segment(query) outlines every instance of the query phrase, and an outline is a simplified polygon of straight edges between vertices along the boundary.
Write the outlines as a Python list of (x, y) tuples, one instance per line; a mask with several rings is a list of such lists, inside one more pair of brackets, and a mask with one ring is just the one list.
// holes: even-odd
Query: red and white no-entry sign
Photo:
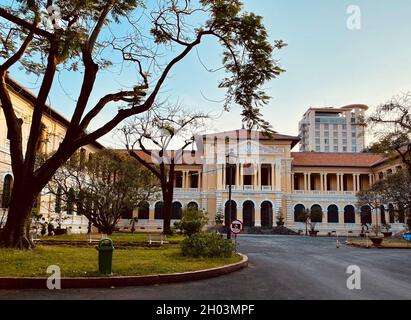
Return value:
[(236, 235), (241, 233), (243, 230), (243, 223), (239, 220), (233, 220), (230, 225), (230, 231), (234, 234)]

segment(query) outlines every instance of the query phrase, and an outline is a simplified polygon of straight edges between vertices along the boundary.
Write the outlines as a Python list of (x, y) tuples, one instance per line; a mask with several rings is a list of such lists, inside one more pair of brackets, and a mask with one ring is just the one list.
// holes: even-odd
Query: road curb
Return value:
[(377, 247), (372, 245), (368, 245), (368, 246), (363, 244), (353, 243), (347, 242), (346, 245), (353, 247), (355, 247), (365, 249), (380, 249), (385, 250), (396, 249), (407, 250), (411, 250), (411, 247), (399, 247), (401, 246), (395, 247), (396, 246), (390, 247)]
[[(238, 254), (243, 258), (240, 262), (221, 267), (190, 272), (171, 274), (165, 274), (145, 276), (111, 277), (68, 278), (61, 278), (61, 289), (87, 288), (101, 288), (122, 287), (143, 286), (176, 283), (195, 281), (217, 277), (238, 271), (248, 266), (248, 257), (242, 254)], [(26, 277), (22, 278), (10, 277), (0, 277), (0, 289), (47, 289), (47, 278), (32, 278)]]

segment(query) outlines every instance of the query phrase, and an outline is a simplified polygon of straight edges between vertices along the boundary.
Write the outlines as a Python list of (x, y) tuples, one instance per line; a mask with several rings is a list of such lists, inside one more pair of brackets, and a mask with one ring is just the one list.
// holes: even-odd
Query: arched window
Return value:
[(389, 204), (388, 208), (389, 214), (389, 219), (390, 223), (395, 223), (395, 209), (393, 204)]
[(128, 219), (128, 220), (133, 218), (133, 210), (129, 208), (123, 208), (121, 211), (121, 218), (124, 219)]
[(172, 208), (172, 215), (171, 219), (174, 220), (181, 220), (182, 216), (182, 204), (179, 202), (174, 202)]
[(372, 223), (371, 212), (371, 208), (368, 206), (365, 206), (361, 207), (361, 224), (370, 224)]
[(385, 209), (384, 205), (381, 205), (380, 208), (380, 213), (381, 223), (384, 224), (386, 223), (385, 213)]
[(255, 208), (254, 203), (250, 201), (246, 201), (243, 205), (243, 222), (245, 227), (254, 227), (255, 223)]
[[(237, 219), (237, 206), (236, 202), (232, 200), (231, 202), (227, 201), (225, 205), (225, 225), (228, 226), (231, 222), (232, 221)], [(231, 206), (231, 213), (229, 218), (230, 208), (230, 204)]]
[(349, 224), (354, 224), (355, 222), (355, 210), (354, 206), (350, 205), (349, 205), (344, 208), (344, 223)]
[(323, 217), (323, 212), (321, 206), (317, 205), (313, 205), (311, 208), (311, 222), (316, 223), (322, 223)]
[(199, 208), (199, 207), (197, 203), (195, 202), (191, 202), (187, 205), (187, 209), (192, 210), (197, 210), (198, 212)]
[(303, 215), (304, 217), (305, 211), (305, 207), (303, 205), (299, 204), (295, 206), (294, 211), (294, 221), (297, 222), (304, 222)]
[(3, 184), (2, 204), (3, 209), (4, 208), (8, 208), (9, 206), (11, 195), (13, 184), (13, 177), (9, 174), (5, 176)]
[(271, 202), (267, 201), (266, 201), (261, 204), (261, 223), (262, 227), (272, 228), (273, 226), (273, 208)]
[(164, 203), (162, 202), (157, 202), (155, 206), (155, 219), (158, 220), (163, 220), (164, 218)]
[(339, 216), (338, 207), (335, 205), (330, 205), (328, 208), (327, 213), (328, 223), (339, 223)]
[(148, 220), (149, 218), (149, 213), (150, 207), (148, 202), (146, 201), (142, 201), (138, 206), (138, 218), (142, 220)]

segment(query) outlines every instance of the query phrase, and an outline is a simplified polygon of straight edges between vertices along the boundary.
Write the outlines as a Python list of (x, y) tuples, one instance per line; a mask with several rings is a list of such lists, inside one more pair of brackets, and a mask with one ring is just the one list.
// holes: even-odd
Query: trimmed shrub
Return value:
[(197, 233), (200, 233), (207, 224), (208, 220), (206, 213), (193, 209), (187, 209), (183, 211), (181, 221), (175, 223), (174, 226), (184, 235), (189, 237)]
[(213, 233), (197, 233), (187, 238), (182, 241), (181, 246), (183, 256), (185, 256), (197, 258), (201, 257), (206, 258), (220, 258), (225, 257), (227, 258), (232, 256), (234, 251), (234, 244), (229, 240), (224, 239), (222, 235), (217, 234)]

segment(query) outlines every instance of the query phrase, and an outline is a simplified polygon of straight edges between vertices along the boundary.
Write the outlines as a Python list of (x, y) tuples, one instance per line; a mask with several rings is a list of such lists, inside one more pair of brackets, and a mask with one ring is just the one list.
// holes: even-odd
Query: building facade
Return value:
[(310, 108), (304, 115), (299, 124), (299, 135), (301, 139), (300, 148), (300, 152), (308, 152), (359, 153), (363, 151), (365, 147), (365, 138), (363, 120), (368, 107), (364, 105), (350, 105), (338, 109), (332, 108)]
[[(231, 180), (232, 188), (231, 216), (242, 220), (246, 228), (270, 228), (276, 225), (277, 218), (281, 215), (285, 218), (285, 226), (295, 231), (304, 230), (305, 226), (300, 217), (305, 209), (311, 209), (316, 206), (321, 208), (324, 217), (317, 223), (317, 229), (322, 233), (336, 232), (340, 234), (360, 233), (363, 223), (372, 224), (386, 222), (391, 224), (393, 232), (402, 230), (405, 222), (404, 217), (393, 218), (389, 211), (393, 209), (389, 204), (377, 210), (373, 210), (369, 207), (357, 208), (356, 192), (368, 189), (373, 183), (387, 175), (402, 169), (399, 160), (389, 161), (378, 154), (342, 153), (307, 153), (291, 151), (298, 142), (300, 138), (276, 134), (270, 139), (256, 133), (250, 135), (246, 130), (218, 133), (211, 140), (208, 135), (203, 139), (204, 145), (194, 156), (190, 151), (182, 162), (176, 169), (175, 190), (172, 219), (177, 220), (181, 217), (181, 210), (187, 206), (207, 211), (211, 225), (218, 213), (227, 214), (229, 206), (229, 185)], [(145, 205), (144, 214), (140, 215), (139, 224), (145, 228), (155, 227), (162, 228), (162, 201), (158, 200)], [(231, 155), (228, 164), (226, 155)]]

